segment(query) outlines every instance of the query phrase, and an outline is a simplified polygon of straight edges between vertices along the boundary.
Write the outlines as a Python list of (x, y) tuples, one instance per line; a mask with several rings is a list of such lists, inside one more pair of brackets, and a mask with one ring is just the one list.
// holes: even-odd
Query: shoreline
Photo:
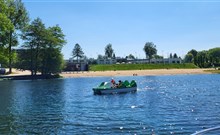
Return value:
[[(208, 72), (206, 71), (211, 69), (203, 69), (197, 68), (199, 69), (160, 69), (142, 70), (127, 70), (109, 71), (93, 71), (67, 72), (63, 72), (58, 75), (63, 78), (70, 78), (89, 77), (109, 77), (126, 76), (153, 76), (172, 75), (182, 75), (201, 74), (213, 74), (212, 72)], [(30, 71), (21, 71), (13, 69), (13, 74), (7, 75), (0, 75), (0, 78), (23, 78), (21, 77), (27, 78), (31, 75)]]
[(108, 76), (112, 77), (121, 76), (153, 76), (166, 75), (170, 75), (193, 74), (213, 74), (210, 72), (206, 72), (206, 70), (211, 70), (209, 69), (154, 69), (150, 70), (128, 70), (110, 71), (93, 71), (75, 72), (62, 72), (60, 75), (61, 77), (66, 78), (86, 77), (101, 77)]

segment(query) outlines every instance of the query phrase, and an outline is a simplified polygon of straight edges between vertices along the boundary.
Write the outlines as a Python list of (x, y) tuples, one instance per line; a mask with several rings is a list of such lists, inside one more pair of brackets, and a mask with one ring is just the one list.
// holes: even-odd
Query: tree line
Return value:
[[(162, 59), (163, 57), (164, 56), (157, 55), (157, 51), (156, 46), (153, 42), (146, 42), (144, 46), (143, 50), (145, 53), (146, 57), (149, 61), (150, 62), (152, 58), (158, 59)], [(104, 52), (105, 53), (104, 55), (98, 54), (97, 58), (100, 59), (106, 59), (110, 58), (111, 59), (115, 59), (116, 57), (115, 53), (114, 52), (114, 48), (113, 50), (112, 43), (111, 45), (110, 43), (106, 45)], [(77, 62), (79, 58), (83, 58), (83, 57), (85, 58), (84, 52), (82, 50), (81, 46), (77, 43), (74, 48), (72, 52), (72, 54), (73, 58), (77, 57)], [(129, 54), (124, 58), (135, 59), (135, 56), (133, 54)], [(177, 54), (175, 52), (172, 56), (172, 53), (170, 53), (170, 58), (178, 58)]]
[[(30, 22), (30, 19), (28, 15), (28, 12), (25, 7), (21, 0), (0, 0), (0, 63), (2, 67), (9, 67), (9, 73), (12, 73), (12, 67), (24, 70), (30, 70), (32, 75), (36, 75), (39, 71), (42, 75), (59, 73), (64, 67), (64, 63), (63, 56), (61, 52), (62, 47), (66, 44), (65, 36), (61, 29), (58, 25), (47, 27), (45, 25), (39, 17)], [(220, 61), (220, 48), (213, 48), (213, 49), (201, 51), (192, 50), (187, 53), (184, 59), (185, 62), (189, 63), (193, 63), (200, 67), (207, 67), (218, 66)], [(150, 61), (154, 58), (163, 58), (163, 56), (157, 55), (157, 51), (156, 46), (153, 42), (146, 42), (143, 48), (147, 59)], [(99, 54), (98, 58), (104, 59), (109, 58), (116, 58), (112, 44), (106, 44), (104, 55)], [(81, 48), (79, 44), (76, 44), (73, 49), (72, 54), (73, 58), (77, 57), (77, 62), (81, 58), (87, 58)], [(19, 38), (23, 40), (23, 44), (20, 49), (12, 49), (19, 45)], [(174, 55), (170, 54), (170, 58), (179, 58), (175, 52)], [(125, 58), (135, 59), (134, 55), (130, 54)]]
[[(9, 73), (11, 73), (13, 67), (24, 70), (30, 70), (32, 75), (37, 75), (37, 72), (41, 72), (42, 75), (53, 74), (60, 72), (62, 70), (64, 62), (63, 60), (63, 56), (61, 52), (62, 47), (66, 43), (65, 39), (65, 35), (63, 34), (62, 30), (58, 25), (46, 28), (44, 24), (40, 18), (36, 18), (31, 23), (29, 18), (28, 13), (21, 0), (0, 0), (0, 59), (0, 63), (5, 67), (9, 67)], [(18, 44), (18, 37), (23, 40), (24, 44), (21, 47), (21, 49), (12, 49), (12, 47), (16, 47)]]
[(188, 63), (193, 63), (199, 67), (203, 68), (214, 67), (219, 67), (220, 65), (220, 47), (215, 47), (217, 48), (208, 49), (210, 50), (197, 51), (194, 49), (190, 50), (186, 55), (184, 59), (185, 62)]
[[(220, 48), (218, 47), (210, 49), (209, 50), (197, 51), (194, 49), (190, 50), (185, 56), (183, 60), (184, 63), (193, 63), (197, 66), (203, 68), (215, 67), (219, 67), (220, 65)], [(162, 59), (163, 57), (164, 56), (157, 55), (157, 51), (156, 46), (153, 42), (146, 42), (144, 46), (143, 50), (145, 53), (146, 57), (149, 61), (150, 64), (151, 59), (155, 58), (156, 59)], [(105, 48), (105, 54), (103, 55), (99, 54), (97, 58), (100, 59), (115, 58), (114, 48), (113, 50), (112, 45), (113, 44), (108, 44)], [(79, 44), (77, 44), (77, 48), (80, 48), (77, 54), (77, 51), (74, 52), (73, 50), (73, 56), (80, 56), (81, 59), (83, 55), (81, 55), (81, 53), (84, 54)], [(180, 58), (175, 52), (173, 55), (171, 52), (169, 58)], [(135, 59), (134, 55), (130, 54), (125, 58)]]

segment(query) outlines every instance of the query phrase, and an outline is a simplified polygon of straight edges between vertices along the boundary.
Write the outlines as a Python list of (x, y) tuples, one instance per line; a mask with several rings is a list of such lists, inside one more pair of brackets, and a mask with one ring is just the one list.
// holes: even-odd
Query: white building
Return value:
[(74, 59), (70, 58), (69, 60), (66, 60), (66, 67), (67, 65), (66, 70), (69, 71), (88, 71), (88, 61), (85, 59), (79, 59), (78, 61)]
[[(162, 63), (166, 64), (177, 63), (182, 63), (182, 59), (180, 58), (166, 58), (162, 59), (152, 59), (151, 58), (150, 63)], [(133, 60), (127, 60), (127, 62), (134, 63), (139, 63), (137, 64), (145, 63), (149, 63), (149, 59), (135, 59)]]
[(97, 59), (97, 64), (116, 64), (117, 60), (115, 59)]

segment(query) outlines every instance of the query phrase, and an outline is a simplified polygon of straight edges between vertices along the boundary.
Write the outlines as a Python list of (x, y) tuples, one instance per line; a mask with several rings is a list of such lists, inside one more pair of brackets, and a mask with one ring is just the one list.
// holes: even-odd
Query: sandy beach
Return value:
[(99, 71), (93, 72), (95, 71), (83, 72), (64, 72), (60, 74), (61, 76), (65, 78), (74, 77), (91, 77), (108, 76), (141, 76), (145, 76), (150, 75), (148, 76), (163, 75), (170, 75), (187, 74), (210, 74), (210, 72), (206, 72), (204, 71), (209, 69), (155, 69), (153, 70), (137, 70), (119, 71)]
[[(187, 74), (212, 74), (209, 72), (205, 72), (205, 70), (211, 70), (209, 69), (155, 69), (153, 70), (136, 70), (118, 71), (94, 71), (76, 72), (62, 72), (60, 75), (65, 78), (76, 77), (93, 77), (110, 76), (112, 77), (117, 76), (147, 76), (164, 75), (170, 75)], [(32, 72), (25, 70), (27, 71), (22, 71), (14, 69), (12, 70), (14, 74), (6, 75), (7, 76), (13, 76), (26, 75), (30, 75), (31, 73)]]

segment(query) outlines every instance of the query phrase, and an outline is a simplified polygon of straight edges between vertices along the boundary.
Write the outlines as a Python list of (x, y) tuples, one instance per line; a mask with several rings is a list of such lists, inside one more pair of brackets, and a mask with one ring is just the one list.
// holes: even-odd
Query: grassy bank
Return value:
[(90, 65), (90, 71), (109, 71), (126, 70), (139, 70), (160, 69), (186, 69), (199, 68), (193, 64), (189, 63), (185, 64), (121, 64), (105, 65)]

